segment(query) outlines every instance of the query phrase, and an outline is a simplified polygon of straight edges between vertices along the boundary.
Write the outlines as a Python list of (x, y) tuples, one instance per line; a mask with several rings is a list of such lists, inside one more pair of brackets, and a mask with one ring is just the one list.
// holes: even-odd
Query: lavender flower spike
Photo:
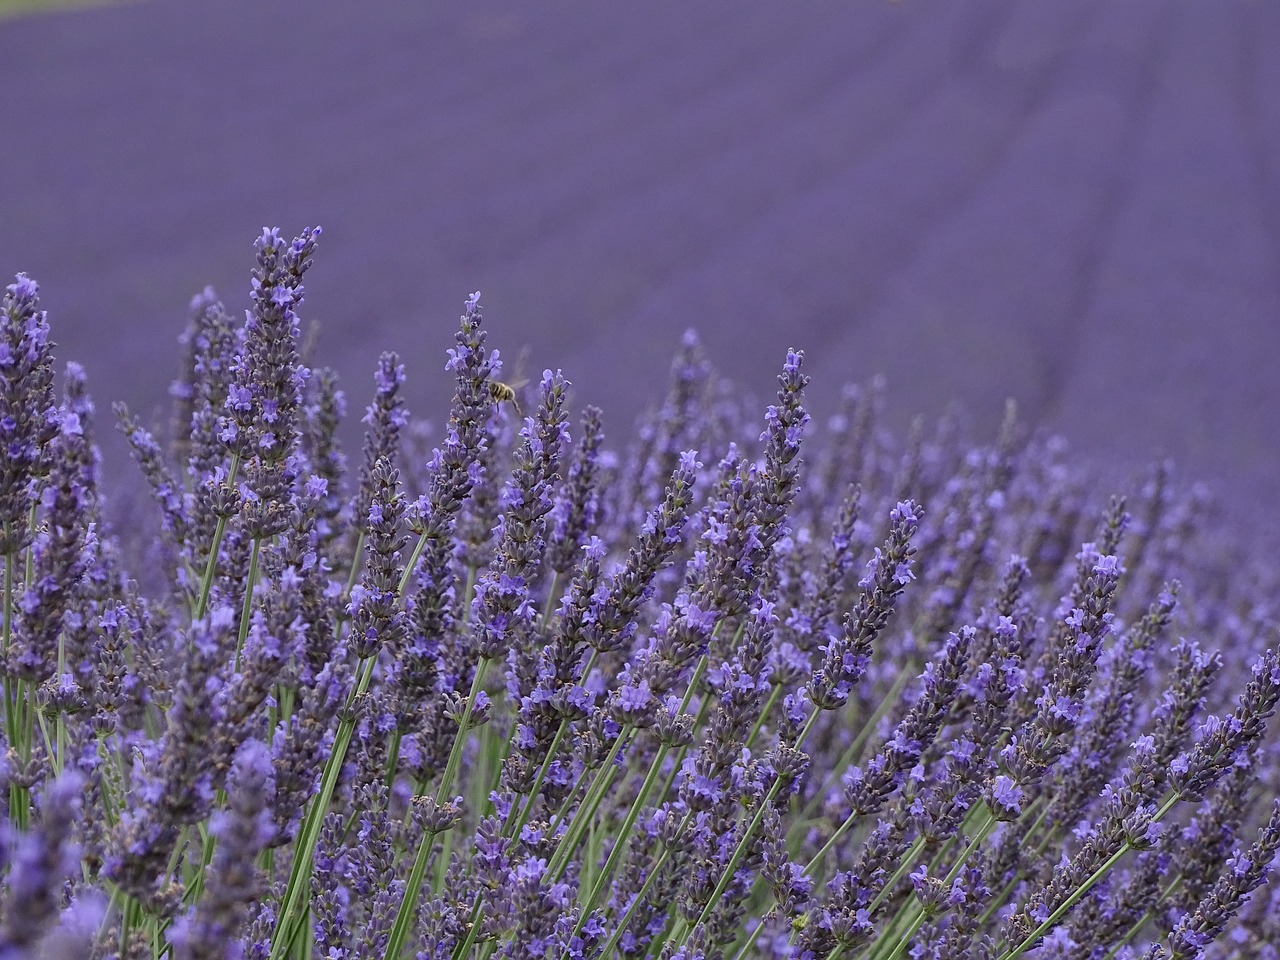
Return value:
[(48, 787), (43, 800), (42, 816), (32, 832), (19, 837), (10, 855), (9, 872), (0, 891), (3, 895), (0, 905), (0, 956), (10, 957), (35, 945), (57, 916), (64, 885), (77, 869), (79, 851), (73, 839), (83, 781), (77, 774), (66, 774)]
[(0, 300), (0, 481), (0, 556), (11, 556), (28, 544), (27, 514), (35, 492), (31, 479), (46, 474), (48, 467), (48, 447), (59, 430), (53, 386), (53, 362), (47, 313), (39, 308), (38, 285), (24, 274), (19, 274)]
[(176, 922), (170, 936), (178, 957), (184, 960), (239, 960), (245, 955), (238, 936), (248, 906), (265, 892), (265, 884), (254, 864), (274, 833), (271, 814), (273, 776), (269, 749), (257, 741), (248, 741), (239, 749), (228, 784), (231, 807), (216, 816), (210, 829), (218, 843), (210, 868), (206, 894), (192, 913)]
[(247, 530), (256, 539), (280, 533), (286, 525), (295, 478), (290, 460), (298, 441), (298, 412), (309, 371), (299, 361), (300, 320), (295, 308), (303, 301), (302, 278), (309, 266), (320, 232), (318, 227), (305, 232), (286, 247), (276, 230), (265, 230), (256, 243), (257, 263), (252, 279), (252, 310), (247, 314), (245, 351), (233, 366), (233, 382), (228, 391), (222, 438), (229, 448), (247, 460), (246, 477), (249, 492), (243, 511)]
[(912, 500), (898, 503), (890, 513), (890, 530), (882, 549), (877, 548), (860, 583), (862, 593), (854, 609), (845, 617), (843, 632), (825, 645), (823, 664), (813, 675), (808, 692), (810, 701), (820, 709), (833, 711), (847, 702), (851, 688), (862, 676), (869, 664), (872, 644), (888, 623), (897, 598), (914, 577), (910, 564), (916, 551), (911, 542), (923, 513)]
[(1269, 821), (1261, 830), (1256, 841), (1246, 850), (1238, 852), (1227, 864), (1227, 869), (1194, 912), (1184, 917), (1169, 937), (1169, 960), (1197, 960), (1204, 955), (1205, 948), (1215, 940), (1250, 893), (1266, 880), (1280, 846), (1280, 801), (1275, 801)]
[(400, 392), (405, 380), (405, 369), (394, 352), (387, 352), (380, 356), (375, 374), (375, 398), (368, 408), (363, 421), (367, 426), (364, 448), (364, 460), (361, 466), (359, 487), (352, 512), (353, 519), (359, 528), (367, 533), (368, 512), (374, 492), (373, 472), (379, 459), (385, 459), (390, 466), (396, 466), (399, 449), (399, 433), (409, 419)]

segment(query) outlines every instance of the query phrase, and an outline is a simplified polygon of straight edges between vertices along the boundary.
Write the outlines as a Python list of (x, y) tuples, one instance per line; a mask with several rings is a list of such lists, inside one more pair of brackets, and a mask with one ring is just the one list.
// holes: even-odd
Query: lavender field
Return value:
[(568, 4), (380, 2), (364, 5), (233, 2), (145, 3), (1, 22), (0, 259), (40, 280), (66, 356), (83, 360), (97, 392), (151, 410), (176, 371), (187, 300), (210, 282), (232, 306), (243, 306), (246, 242), (264, 225), (326, 227), (322, 264), (309, 283), (310, 317), (321, 324), (316, 356), (351, 384), (365, 382), (381, 349), (399, 349), (409, 361), (409, 403), (425, 416), (442, 407), (450, 388), (435, 361), (462, 295), (481, 288), (503, 347), (530, 347), (529, 371), (562, 366), (581, 400), (605, 404), (608, 431), (620, 437), (657, 393), (681, 332), (696, 326), (721, 371), (764, 396), (776, 356), (790, 343), (810, 350), (818, 413), (826, 415), (843, 383), (885, 373), (894, 423), (937, 413), (954, 397), (989, 431), (1011, 395), (1029, 420), (1061, 432), (1083, 453), (1132, 468), (1169, 454), (1185, 476), (1210, 480), (1251, 527), (1277, 509), (1280, 334), (1280, 10), (1268, 3), (854, 4)]
[(1280, 700), (1280, 430), (1280, 8), (1260, 3), (650, 4), (229, 2), (0, 12), (0, 737), (0, 960), (1280, 960), (1280, 745), (1274, 715)]

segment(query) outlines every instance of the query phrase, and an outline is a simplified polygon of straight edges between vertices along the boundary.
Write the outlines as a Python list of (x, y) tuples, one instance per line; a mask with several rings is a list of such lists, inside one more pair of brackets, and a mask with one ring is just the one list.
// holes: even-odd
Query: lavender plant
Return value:
[[(0, 956), (326, 960), (959, 960), (1277, 958), (1276, 893), (1261, 889), (1280, 849), (1280, 742), (1268, 725), (1280, 695), (1274, 621), (1277, 569), (1221, 549), (1223, 531), (1198, 522), (1202, 495), (1179, 490), (1165, 464), (1130, 498), (1101, 502), (1057, 441), (1021, 430), (1012, 411), (992, 445), (972, 443), (951, 419), (899, 442), (879, 422), (882, 386), (852, 390), (824, 433), (811, 439), (802, 352), (786, 353), (775, 404), (754, 412), (719, 381), (689, 333), (673, 365), (671, 389), (623, 456), (607, 449), (602, 411), (587, 407), (574, 437), (565, 376), (547, 370), (525, 417), (495, 400), (502, 360), (488, 346), (478, 294), (469, 296), (444, 370), (457, 388), (431, 455), (418, 455), (428, 428), (406, 411), (400, 388), (416, 372), (388, 353), (378, 363), (359, 468), (349, 478), (337, 434), (346, 403), (331, 372), (310, 373), (301, 359), (303, 283), (320, 231), (287, 242), (270, 229), (258, 239), (246, 321), (238, 324), (209, 290), (195, 298), (168, 436), (116, 409), (156, 509), (157, 539), (111, 530), (98, 485), (92, 409), (80, 368), (69, 366), (58, 402), (49, 329), (35, 283), (20, 274), (0, 304), (0, 561), (3, 565)], [(153, 573), (136, 579), (121, 557), (143, 558)]]

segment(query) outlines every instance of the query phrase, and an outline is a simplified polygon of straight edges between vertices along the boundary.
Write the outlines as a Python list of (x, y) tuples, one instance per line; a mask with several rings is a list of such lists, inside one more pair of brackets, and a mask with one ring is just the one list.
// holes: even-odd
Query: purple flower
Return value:
[(1020, 815), (1024, 791), (1010, 778), (1004, 775), (998, 775), (994, 780), (990, 793), (990, 798), (1002, 816), (1011, 818)]

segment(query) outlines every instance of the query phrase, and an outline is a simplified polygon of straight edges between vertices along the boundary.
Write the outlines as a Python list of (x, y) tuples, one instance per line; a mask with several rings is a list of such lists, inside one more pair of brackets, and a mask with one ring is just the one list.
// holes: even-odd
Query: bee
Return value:
[(514, 370), (517, 378), (509, 382), (504, 382), (494, 379), (488, 380), (488, 387), (491, 398), (498, 405), (505, 403), (511, 403), (518, 418), (523, 416), (517, 397), (517, 391), (529, 382), (529, 378), (520, 376), (527, 362), (529, 351), (527, 344), (519, 353)]
[(517, 416), (523, 416), (517, 397), (516, 391), (529, 382), (527, 377), (508, 383), (495, 380), (489, 380), (489, 394), (496, 404), (511, 403)]

